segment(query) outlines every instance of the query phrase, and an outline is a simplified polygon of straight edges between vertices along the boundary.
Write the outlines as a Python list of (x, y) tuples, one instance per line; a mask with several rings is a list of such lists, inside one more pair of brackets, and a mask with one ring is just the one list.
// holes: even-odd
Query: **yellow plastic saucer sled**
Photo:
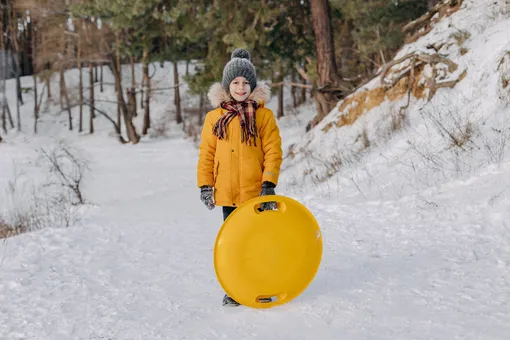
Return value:
[[(214, 264), (217, 277), (226, 293), (242, 305), (257, 308), (269, 308), (289, 302), (303, 292), (314, 278), (319, 268), (322, 256), (322, 238), (319, 226), (311, 212), (302, 204), (288, 197), (277, 195), (270, 195), (252, 199), (239, 206), (224, 222), (217, 236), (214, 251)], [(262, 202), (276, 201), (279, 209), (260, 212), (258, 208)]]

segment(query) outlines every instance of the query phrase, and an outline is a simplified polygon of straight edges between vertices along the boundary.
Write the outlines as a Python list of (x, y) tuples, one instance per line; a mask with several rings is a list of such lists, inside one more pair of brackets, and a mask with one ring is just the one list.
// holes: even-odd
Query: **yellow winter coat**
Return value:
[(249, 146), (241, 141), (241, 132), (239, 118), (235, 117), (228, 125), (228, 137), (224, 140), (218, 140), (212, 131), (214, 125), (221, 115), (227, 112), (218, 105), (224, 100), (229, 100), (228, 94), (218, 82), (211, 87), (208, 96), (213, 106), (218, 108), (209, 112), (206, 116), (202, 131), (197, 168), (197, 183), (198, 187), (205, 185), (213, 186), (215, 203), (219, 206), (238, 206), (244, 202), (259, 195), (263, 181), (269, 181), (278, 184), (282, 158), (281, 139), (279, 129), (273, 113), (270, 109), (263, 107), (269, 98), (270, 88), (263, 83), (258, 83), (249, 98), (256, 101), (259, 105), (256, 114), (256, 123), (258, 134), (255, 145)]

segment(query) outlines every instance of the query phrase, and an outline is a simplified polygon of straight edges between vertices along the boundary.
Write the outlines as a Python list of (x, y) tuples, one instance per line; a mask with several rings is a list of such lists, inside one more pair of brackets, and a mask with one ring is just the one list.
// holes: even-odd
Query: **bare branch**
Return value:
[(291, 82), (278, 82), (280, 83), (271, 84), (271, 87), (278, 87), (284, 85), (284, 86), (287, 85), (294, 87), (296, 87), (312, 89), (314, 87), (311, 85), (306, 84)]
[(311, 79), (310, 78), (304, 69), (297, 64), (295, 64), (295, 68), (298, 72), (302, 78), (311, 83), (312, 83)]

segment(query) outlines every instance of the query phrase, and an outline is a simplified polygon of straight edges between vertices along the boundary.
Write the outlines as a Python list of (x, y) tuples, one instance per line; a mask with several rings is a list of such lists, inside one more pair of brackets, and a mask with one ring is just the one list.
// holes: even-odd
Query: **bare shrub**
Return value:
[(6, 222), (8, 221), (3, 218), (5, 217), (0, 216), (0, 239), (6, 238), (14, 235), (22, 233), (26, 231), (26, 227), (22, 225), (16, 225)]
[(171, 119), (167, 116), (154, 120), (151, 121), (151, 127), (148, 133), (149, 133), (150, 137), (155, 138), (169, 138), (170, 134), (171, 123)]
[(194, 142), (198, 142), (200, 140), (201, 132), (201, 128), (194, 124), (188, 124), (186, 127), (185, 131), (187, 136), (193, 140)]
[(327, 156), (317, 155), (312, 152), (306, 152), (306, 158), (309, 163), (308, 167), (303, 174), (305, 178), (308, 177), (314, 185), (317, 185), (324, 182), (340, 171), (344, 168), (349, 167), (359, 162), (363, 155), (362, 151), (357, 152), (351, 151), (347, 153), (338, 146), (332, 153)]
[(0, 239), (8, 237), (10, 231), (10, 227), (7, 223), (3, 218), (4, 217), (0, 216)]
[(447, 101), (440, 106), (420, 110), (425, 123), (420, 132), (408, 141), (409, 151), (418, 156), (413, 162), (412, 170), (415, 174), (419, 172), (422, 179), (426, 177), (428, 186), (443, 180), (450, 180), (455, 177), (469, 175), (488, 165), (495, 164), (502, 165), (510, 138), (510, 129), (509, 118), (503, 115), (494, 115), (488, 120), (482, 115), (477, 114), (482, 108), (465, 105), (467, 102), (452, 104)]
[(453, 37), (457, 43), (457, 44), (459, 47), (463, 47), (463, 44), (471, 37), (471, 33), (469, 31), (465, 30), (458, 30), (451, 34), (452, 39)]
[[(487, 20), (482, 21), (485, 23), (494, 22), (492, 21), (498, 20), (502, 18), (507, 18), (510, 13), (510, 0), (499, 0), (497, 1), (493, 1), (488, 4), (489, 11), (487, 11)], [(479, 31), (483, 31), (483, 29), (487, 26), (485, 25), (479, 29)]]
[(481, 142), (487, 156), (487, 160), (489, 164), (497, 164), (499, 167), (504, 162), (505, 150), (509, 144), (510, 138), (510, 127), (509, 120), (507, 117), (504, 122), (499, 122), (499, 126), (494, 126), (490, 127), (490, 133), (484, 134), (481, 135)]
[(82, 185), (85, 174), (89, 169), (87, 160), (80, 156), (78, 151), (63, 142), (59, 142), (57, 147), (49, 149), (41, 148), (42, 159), (46, 164), (50, 173), (54, 177), (45, 185), (50, 186), (59, 186), (65, 190), (58, 195), (57, 201), (61, 201), (63, 196), (70, 198), (73, 205), (83, 205), (85, 202), (82, 192)]
[(501, 58), (498, 64), (497, 69), (499, 73), (500, 83), (498, 87), (498, 93), (500, 100), (504, 102), (506, 105), (510, 105), (510, 51), (507, 51)]
[(15, 167), (14, 178), (8, 182), (7, 188), (1, 199), (2, 212), (0, 210), (0, 220), (2, 221), (5, 237), (23, 233), (37, 228), (41, 225), (41, 221), (38, 217), (33, 199), (35, 191), (32, 183), (27, 175)]
[(389, 130), (393, 133), (397, 132), (403, 129), (403, 128), (408, 122), (407, 117), (404, 110), (400, 111), (393, 111), (390, 116), (391, 118), (391, 130)]
[(13, 180), (9, 181), (6, 192), (0, 195), (0, 205), (2, 209), (0, 213), (0, 238), (9, 237), (14, 235), (48, 227), (68, 227), (79, 221), (78, 207), (86, 203), (82, 191), (82, 187), (88, 162), (79, 156), (78, 152), (65, 144), (61, 143), (55, 148), (51, 149), (40, 149), (41, 155), (38, 160), (44, 163), (50, 176), (39, 183), (35, 183), (32, 178), (21, 172), (15, 171)]
[(388, 141), (394, 137), (398, 132), (402, 131), (405, 127), (409, 125), (409, 121), (407, 115), (407, 109), (396, 108), (396, 105), (391, 105), (388, 110), (385, 114), (385, 118), (381, 120), (376, 129), (374, 133), (373, 144), (380, 144)]
[(422, 110), (422, 113), (432, 122), (436, 129), (442, 136), (448, 140), (451, 146), (466, 150), (468, 144), (472, 143), (473, 134), (475, 133), (473, 124), (468, 117), (462, 115), (446, 106), (439, 108), (435, 108), (431, 110)]
[[(59, 187), (42, 185), (38, 186), (28, 180), (23, 183), (17, 178), (9, 183), (8, 189), (3, 198), (2, 203), (4, 210), (0, 212), (0, 238), (3, 238), (48, 227), (69, 227), (78, 221), (79, 217), (77, 209), (70, 192)], [(47, 190), (50, 188), (59, 190)]]
[(361, 138), (362, 140), (363, 145), (362, 150), (367, 149), (369, 148), (371, 144), (369, 139), (368, 137), (368, 133), (366, 128), (363, 128), (361, 135), (357, 138)]

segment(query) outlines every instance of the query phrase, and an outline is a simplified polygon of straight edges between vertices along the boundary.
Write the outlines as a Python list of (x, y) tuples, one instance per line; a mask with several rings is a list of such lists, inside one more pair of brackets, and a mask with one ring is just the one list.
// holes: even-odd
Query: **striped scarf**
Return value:
[(253, 143), (256, 147), (256, 138), (258, 134), (256, 126), (255, 112), (258, 107), (258, 103), (252, 100), (247, 100), (242, 102), (238, 102), (234, 100), (221, 103), (221, 107), (228, 111), (220, 117), (213, 128), (213, 134), (217, 136), (218, 139), (226, 139), (227, 135), (228, 125), (233, 118), (237, 116), (239, 117), (241, 129), (241, 142), (245, 142), (251, 146), (251, 142), (250, 138), (253, 138)]

